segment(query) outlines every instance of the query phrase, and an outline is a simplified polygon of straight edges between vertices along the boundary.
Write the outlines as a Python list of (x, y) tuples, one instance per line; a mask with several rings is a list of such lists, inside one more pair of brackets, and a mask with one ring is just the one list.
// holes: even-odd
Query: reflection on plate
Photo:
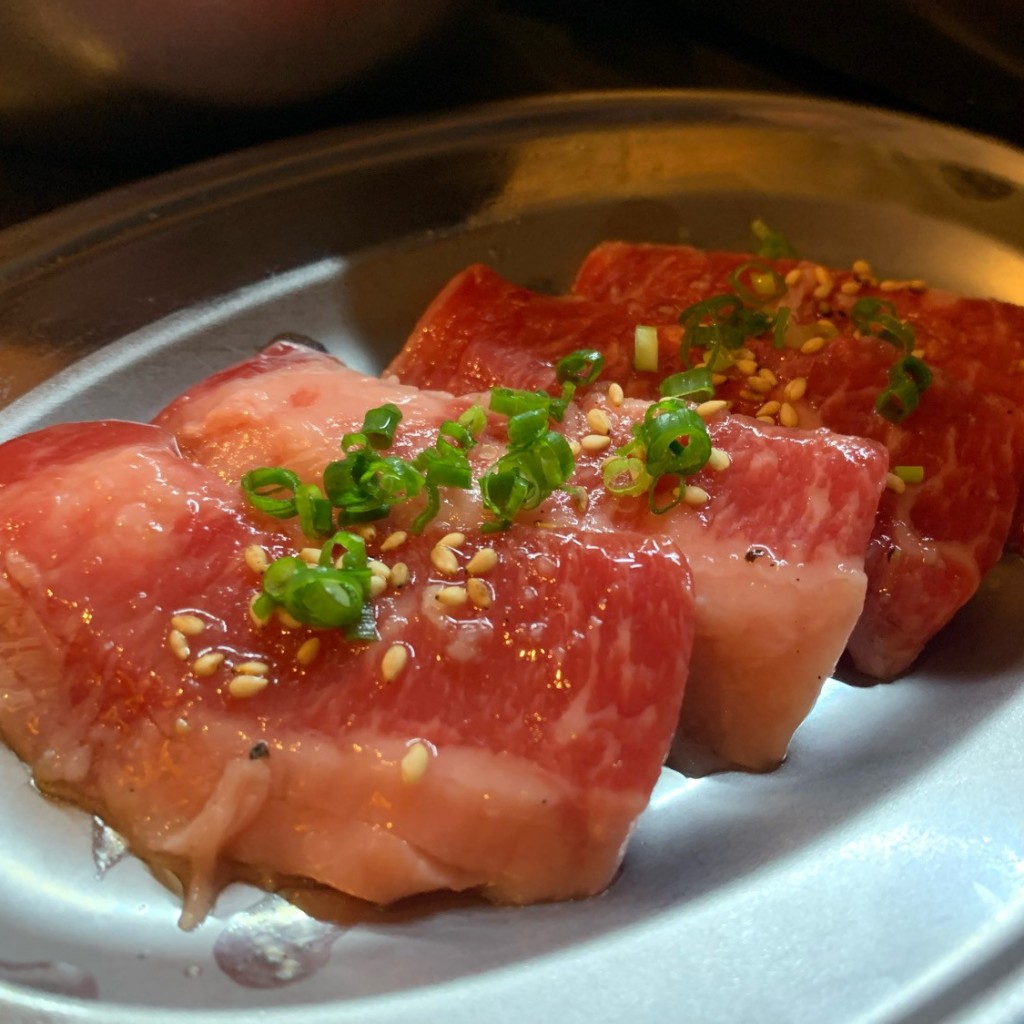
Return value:
[[(460, 899), (432, 900), (395, 912), (354, 914), (346, 902), (312, 891), (290, 893), (293, 904), (238, 884), (223, 893), (210, 920), (192, 934), (176, 930), (176, 898), (85, 815), (39, 798), (13, 756), (0, 755), (0, 813), (11, 826), (0, 832), (0, 1006), (6, 1018), (28, 1021), (175, 1021), (257, 1010), (266, 1021), (514, 1020), (573, 1012), (583, 1019), (826, 1021), (1019, 1020), (1024, 994), (1024, 796), (1022, 769), (1024, 638), (1014, 624), (1024, 589), (1022, 565), (1005, 562), (905, 681), (863, 690), (832, 681), (779, 772), (758, 778), (729, 773), (693, 781), (665, 770), (613, 889), (592, 901), (509, 910)], [(0, 438), (52, 421), (112, 416), (144, 418), (192, 381), (253, 351), (281, 330), (307, 333), (359, 368), (379, 369), (398, 348), (423, 305), (451, 274), (478, 259), (526, 285), (561, 288), (592, 243), (611, 237), (743, 248), (754, 215), (784, 228), (803, 252), (838, 265), (864, 255), (883, 273), (1024, 303), (1024, 156), (984, 139), (879, 112), (801, 100), (720, 94), (647, 93), (517, 103), (370, 135), (328, 134), (232, 156), (79, 205), (0, 235)]]

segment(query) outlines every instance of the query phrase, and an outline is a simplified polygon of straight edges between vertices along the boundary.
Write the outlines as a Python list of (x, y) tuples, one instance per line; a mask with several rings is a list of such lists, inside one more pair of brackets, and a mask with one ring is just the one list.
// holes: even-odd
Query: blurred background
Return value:
[(545, 3), (535, 0), (160, 0), (4, 0), (0, 7), (0, 228), (125, 182), (238, 148), (330, 127), (431, 115), (487, 101), (570, 91), (657, 87), (736, 89), (801, 94), (868, 104), (928, 116), (1024, 146), (1024, 12), (1018, 0), (990, 0), (974, 6), (958, 0), (859, 0), (854, 4), (807, 4), (786, 0), (633, 0)]

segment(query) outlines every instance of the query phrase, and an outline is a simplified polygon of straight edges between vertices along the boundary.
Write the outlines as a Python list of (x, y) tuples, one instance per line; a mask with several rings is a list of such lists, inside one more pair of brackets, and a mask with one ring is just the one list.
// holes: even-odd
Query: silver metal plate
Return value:
[[(513, 910), (442, 900), (396, 920), (318, 921), (245, 885), (228, 889), (203, 927), (187, 935), (176, 928), (177, 899), (82, 813), (41, 798), (13, 756), (0, 754), (0, 1014), (11, 1022), (157, 1022), (233, 1019), (252, 1013), (269, 1022), (685, 1019), (714, 1022), (1018, 1022), (1024, 1017), (1024, 635), (1017, 625), (1024, 593), (1024, 565), (1005, 561), (906, 680), (869, 689), (830, 682), (779, 772), (758, 777), (730, 773), (691, 781), (666, 770), (633, 839), (621, 876), (606, 894), (590, 901)], [(178, 391), (287, 330), (313, 336), (359, 368), (378, 370), (399, 347), (424, 305), (450, 275), (481, 260), (523, 284), (561, 289), (590, 245), (610, 237), (744, 248), (755, 215), (788, 232), (801, 252), (840, 266), (866, 256), (880, 272), (1024, 303), (1024, 154), (951, 129), (871, 110), (779, 97), (705, 93), (623, 93), (512, 103), (437, 122), (321, 135), (234, 155), (91, 200), (0, 234), (0, 439), (55, 420), (147, 417)]]

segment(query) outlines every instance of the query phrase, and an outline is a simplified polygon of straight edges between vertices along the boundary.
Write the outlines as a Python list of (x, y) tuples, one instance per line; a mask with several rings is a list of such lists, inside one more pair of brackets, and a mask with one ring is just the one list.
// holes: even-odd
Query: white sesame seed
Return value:
[(624, 393), (620, 384), (614, 382), (609, 385), (607, 396), (609, 403), (614, 407), (619, 407), (623, 404), (624, 398)]
[(720, 399), (713, 399), (704, 402), (698, 405), (695, 410), (698, 415), (705, 419), (709, 418), (719, 412), (728, 407), (728, 402)]
[(784, 280), (787, 286), (792, 287), (799, 283), (802, 277), (802, 272), (800, 267), (794, 267), (785, 275)]
[(773, 400), (763, 404), (757, 411), (757, 416), (774, 416), (781, 410), (781, 402)]
[(867, 260), (859, 259), (854, 261), (851, 268), (853, 273), (861, 277), (868, 277), (872, 276), (873, 271)]
[(300, 559), (308, 564), (313, 565), (318, 564), (322, 549), (314, 547), (304, 547), (299, 551), (298, 555)]
[(701, 487), (694, 485), (686, 485), (682, 495), (682, 501), (686, 504), (694, 506), (698, 506), (706, 504), (710, 498), (709, 493)]
[(778, 414), (779, 422), (784, 426), (792, 428), (799, 426), (799, 414), (793, 405), (787, 402), (782, 403)]
[(487, 608), (491, 606), (492, 602), (492, 595), (489, 587), (481, 578), (473, 577), (468, 580), (466, 586), (467, 593), (471, 602), (478, 607), (483, 608)]
[(907, 287), (914, 292), (922, 292), (927, 290), (927, 283), (922, 279), (914, 279), (906, 283)]
[(819, 286), (827, 285), (831, 287), (833, 281), (832, 276), (828, 269), (820, 265), (814, 265), (814, 276)]
[(190, 614), (176, 614), (171, 619), (171, 626), (186, 636), (196, 636), (203, 632), (205, 626), (205, 622), (197, 616)]
[(725, 374), (719, 373), (712, 373), (712, 384), (717, 387), (725, 383), (728, 378)]
[(424, 776), (429, 764), (429, 752), (423, 743), (417, 742), (410, 747), (400, 763), (400, 772), (403, 783), (410, 784), (418, 782)]
[(375, 559), (371, 559), (366, 562), (372, 576), (379, 577), (388, 580), (391, 571), (389, 566), (383, 562)]
[(408, 648), (399, 642), (390, 646), (383, 656), (380, 665), (382, 679), (386, 682), (391, 682), (400, 674), (407, 664), (409, 655)]
[(878, 286), (881, 291), (890, 292), (900, 289), (902, 287), (902, 283), (896, 280), (891, 279), (887, 279), (880, 282)]
[(178, 658), (182, 660), (188, 660), (191, 652), (185, 636), (180, 630), (175, 629), (171, 629), (168, 634), (168, 645), (172, 653)]
[(773, 417), (769, 415), (759, 415), (755, 417), (759, 421), (771, 425), (775, 425), (775, 421)]
[(758, 372), (758, 376), (763, 379), (768, 381), (773, 386), (777, 385), (779, 382), (777, 377), (772, 370), (766, 367), (761, 367)]
[(610, 439), (607, 435), (593, 434), (588, 434), (583, 437), (580, 442), (582, 449), (590, 453), (595, 453), (606, 449), (610, 444)]
[(443, 605), (450, 607), (456, 607), (465, 603), (468, 597), (466, 587), (462, 586), (446, 586), (439, 589), (436, 595), (436, 600)]
[(818, 300), (823, 300), (829, 297), (833, 287), (829, 284), (822, 284), (814, 288), (812, 292), (813, 297)]
[(473, 575), (482, 575), (492, 570), (496, 565), (498, 561), (498, 556), (495, 550), (491, 547), (486, 547), (480, 549), (475, 553), (466, 566), (467, 572)]
[(371, 597), (378, 597), (386, 591), (388, 587), (388, 579), (373, 574), (370, 579), (370, 591)]
[(376, 538), (377, 533), (377, 529), (375, 525), (371, 523), (360, 523), (345, 528), (361, 537), (365, 541), (370, 541)]
[(857, 280), (846, 280), (840, 287), (840, 292), (847, 295), (857, 294), (860, 290), (861, 286), (861, 282)]
[(249, 698), (256, 695), (269, 685), (269, 680), (265, 675), (239, 674), (233, 677), (228, 685), (229, 694), (236, 698)]
[(568, 442), (570, 449), (575, 457), (579, 456), (582, 449), (579, 441), (571, 438)]
[(752, 376), (747, 378), (746, 384), (750, 391), (754, 392), (760, 395), (764, 395), (771, 391), (773, 386), (772, 382), (763, 377), (757, 376)]
[(296, 629), (301, 627), (302, 623), (291, 615), (284, 607), (278, 607), (277, 612), (278, 618), (282, 626), (288, 629)]
[(245, 675), (266, 675), (269, 671), (269, 665), (264, 662), (256, 660), (251, 660), (233, 665), (233, 670), (236, 674)]
[(224, 653), (217, 651), (211, 651), (202, 655), (195, 660), (192, 665), (192, 671), (195, 676), (205, 677), (214, 674), (225, 659)]
[(763, 400), (764, 395), (745, 388), (740, 391), (739, 397), (745, 401), (750, 402), (759, 403)]
[(319, 653), (321, 645), (321, 640), (317, 637), (311, 637), (302, 643), (296, 652), (295, 659), (301, 666), (308, 666), (315, 660)]
[(407, 564), (403, 562), (397, 562), (391, 566), (391, 587), (400, 588), (408, 584), (410, 577), (409, 569)]
[(743, 358), (738, 360), (735, 364), (737, 370), (741, 375), (749, 377), (755, 375), (758, 369), (756, 361), (752, 359)]
[(380, 545), (380, 551), (385, 552), (393, 550), (402, 545), (407, 539), (407, 532), (399, 530), (391, 533)]
[(609, 435), (611, 428), (611, 421), (607, 414), (604, 410), (597, 408), (592, 408), (587, 412), (586, 417), (589, 426), (594, 434), (603, 435)]
[(731, 464), (731, 458), (725, 450), (713, 446), (707, 464), (711, 469), (717, 472), (725, 471)]
[(247, 566), (253, 571), (261, 574), (265, 572), (269, 565), (269, 557), (265, 549), (261, 545), (254, 544), (246, 547), (244, 551), (244, 559)]
[(466, 542), (466, 535), (461, 532), (452, 532), (447, 534), (438, 541), (438, 544), (452, 548), (459, 548)]

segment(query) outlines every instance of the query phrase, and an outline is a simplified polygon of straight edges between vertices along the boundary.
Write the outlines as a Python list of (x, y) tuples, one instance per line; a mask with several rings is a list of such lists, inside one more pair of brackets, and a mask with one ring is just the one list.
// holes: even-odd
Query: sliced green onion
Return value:
[(314, 484), (305, 484), (295, 489), (295, 508), (304, 534), (311, 538), (327, 535), (331, 531), (333, 523), (333, 511), (331, 503), (323, 497), (320, 487)]
[[(286, 519), (296, 515), (296, 505), (294, 493), (300, 484), (298, 476), (289, 470), (279, 467), (261, 467), (245, 473), (240, 485), (251, 504), (260, 511), (277, 518)], [(292, 497), (280, 498), (274, 496), (283, 491), (292, 491)]]
[(635, 328), (634, 337), (634, 368), (639, 372), (657, 372), (659, 360), (658, 336), (656, 327), (639, 325)]
[(367, 438), (371, 447), (377, 450), (389, 448), (393, 443), (395, 432), (402, 418), (402, 413), (395, 404), (387, 403), (367, 411), (361, 431)]
[(719, 357), (722, 349), (738, 349), (747, 338), (757, 336), (770, 328), (774, 321), (772, 315), (746, 306), (738, 295), (730, 294), (720, 294), (697, 303), (682, 311), (680, 318), (683, 331), (680, 354), (684, 366), (691, 366), (689, 353), (692, 348), (708, 350), (707, 364), (712, 365)]
[(728, 279), (736, 293), (747, 302), (757, 306), (764, 305), (779, 298), (786, 293), (787, 287), (782, 276), (762, 260), (744, 262), (738, 266), (729, 274)]
[(706, 366), (674, 374), (664, 379), (659, 386), (660, 394), (664, 397), (674, 397), (699, 401), (706, 400), (714, 396), (714, 388), (711, 371)]
[(605, 488), (616, 497), (637, 496), (646, 492), (650, 487), (651, 479), (643, 460), (639, 458), (616, 455), (606, 460), (602, 467), (602, 478)]
[(786, 236), (782, 233), (771, 229), (764, 220), (758, 218), (751, 222), (750, 227), (751, 232), (757, 244), (756, 255), (767, 259), (786, 258), (797, 258), (797, 252)]
[(906, 356), (894, 365), (889, 372), (889, 384), (876, 398), (876, 409), (886, 419), (895, 424), (902, 423), (918, 406), (921, 395), (932, 383), (932, 373), (926, 364), (920, 359), (914, 356)]
[(907, 483), (921, 483), (924, 479), (924, 467), (921, 465), (897, 465), (892, 468), (892, 472), (903, 481)]
[(559, 360), (556, 366), (556, 378), (559, 383), (570, 383), (577, 387), (589, 386), (595, 381), (604, 367), (605, 361), (603, 355), (595, 350), (587, 349), (581, 349), (573, 352)]
[(863, 335), (875, 336), (893, 345), (905, 353), (910, 353), (915, 345), (915, 333), (912, 325), (896, 316), (896, 309), (893, 303), (885, 300), (867, 297), (858, 300), (851, 309), (850, 318), (854, 326)]

